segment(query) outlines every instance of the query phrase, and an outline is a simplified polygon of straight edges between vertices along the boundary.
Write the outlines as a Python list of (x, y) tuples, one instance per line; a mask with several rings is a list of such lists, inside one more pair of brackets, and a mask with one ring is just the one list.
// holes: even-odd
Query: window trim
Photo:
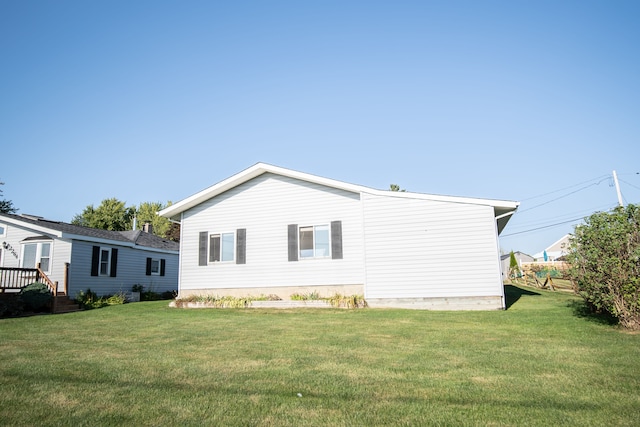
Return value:
[[(150, 275), (155, 275), (160, 276), (161, 266), (161, 259), (159, 258), (151, 258)], [(154, 262), (157, 263), (157, 271), (154, 271)]]
[[(230, 263), (236, 263), (237, 255), (237, 230), (232, 231), (216, 232), (208, 232), (207, 249), (207, 264), (215, 264), (219, 263), (223, 264)], [(231, 245), (231, 259), (224, 259), (225, 251), (227, 245)], [(212, 252), (212, 243), (216, 237), (218, 242), (217, 253)], [(232, 235), (232, 241), (225, 241), (224, 236)]]
[[(331, 230), (329, 222), (326, 224), (322, 224), (299, 226), (297, 231), (298, 241), (298, 256), (300, 260), (323, 259), (332, 259), (332, 253)], [(318, 248), (317, 245), (317, 230), (322, 227), (327, 235), (327, 243), (326, 254), (322, 255), (317, 255)], [(306, 251), (312, 250), (312, 255), (303, 255), (302, 243), (303, 239), (301, 234), (303, 229), (308, 229), (312, 228), (311, 241), (312, 249), (303, 249)]]
[[(112, 255), (112, 248), (100, 247), (99, 257), (98, 262), (98, 276), (110, 276), (111, 261)], [(107, 252), (108, 256), (106, 260), (107, 261), (103, 260), (103, 254)], [(106, 272), (103, 273), (102, 269), (104, 263)]]
[[(48, 264), (46, 269), (41, 269), (45, 273), (50, 273), (52, 268), (53, 254), (53, 240), (42, 240), (38, 241), (34, 240), (33, 241), (21, 242), (21, 247), (20, 260), (19, 265), (23, 268), (36, 268), (38, 264), (42, 265), (42, 246), (48, 244), (49, 246), (49, 251), (48, 256), (43, 258), (48, 258)], [(33, 267), (24, 267), (25, 247), (31, 245), (36, 245), (35, 264)]]
[(7, 228), (8, 228), (6, 224), (1, 222), (0, 223), (0, 237), (6, 237), (7, 232)]

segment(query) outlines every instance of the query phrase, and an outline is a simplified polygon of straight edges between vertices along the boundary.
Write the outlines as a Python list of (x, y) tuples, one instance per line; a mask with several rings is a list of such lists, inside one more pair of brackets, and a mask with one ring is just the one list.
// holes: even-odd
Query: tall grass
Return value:
[(194, 425), (292, 426), (345, 425), (637, 425), (640, 406), (640, 335), (627, 334), (604, 320), (585, 315), (580, 301), (571, 295), (509, 287), (509, 310), (489, 312), (441, 312), (375, 309), (346, 310), (340, 309), (170, 309), (164, 301), (130, 304), (71, 314), (0, 320), (0, 397), (0, 425)]

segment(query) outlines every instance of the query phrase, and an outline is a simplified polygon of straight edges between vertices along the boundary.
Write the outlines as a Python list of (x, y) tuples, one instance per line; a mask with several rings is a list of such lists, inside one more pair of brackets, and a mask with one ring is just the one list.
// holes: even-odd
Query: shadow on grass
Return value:
[(616, 325), (619, 323), (617, 319), (608, 313), (605, 312), (603, 313), (594, 312), (588, 305), (584, 300), (578, 300), (576, 301), (572, 301), (568, 303), (568, 307), (572, 309), (575, 316), (581, 318), (585, 319), (592, 322), (604, 325)]
[(511, 285), (504, 285), (505, 296), (506, 302), (506, 308), (507, 310), (524, 295), (527, 296), (536, 296), (540, 295), (539, 293), (527, 290)]

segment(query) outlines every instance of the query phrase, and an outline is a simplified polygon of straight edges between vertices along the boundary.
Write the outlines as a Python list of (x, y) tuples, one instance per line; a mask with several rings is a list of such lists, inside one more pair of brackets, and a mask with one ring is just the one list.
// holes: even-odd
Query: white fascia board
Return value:
[(0, 221), (9, 224), (23, 228), (31, 230), (35, 232), (46, 234), (58, 238), (62, 238), (63, 234), (62, 231), (57, 230), (42, 226), (17, 220), (13, 218), (4, 217), (0, 217)]
[(207, 188), (168, 207), (158, 212), (158, 215), (169, 218), (174, 221), (178, 221), (177, 216), (183, 212), (197, 205), (237, 186), (265, 173), (271, 173), (296, 179), (357, 193), (367, 190), (367, 187), (360, 186), (317, 176), (271, 165), (263, 163), (257, 163), (251, 167), (237, 174)]
[(506, 210), (507, 212), (514, 211), (518, 208), (520, 202), (502, 200), (473, 198), (456, 196), (448, 196), (419, 193), (405, 192), (398, 192), (386, 190), (380, 190), (368, 189), (365, 192), (375, 195), (402, 198), (407, 198), (455, 203), (491, 206), (495, 208)]
[(355, 193), (368, 193), (373, 195), (402, 198), (408, 198), (456, 203), (484, 205), (509, 211), (514, 210), (519, 206), (519, 202), (450, 196), (444, 196), (407, 192), (393, 192), (389, 190), (378, 190), (363, 186), (348, 183), (263, 163), (257, 163), (249, 168), (172, 205), (158, 212), (158, 215), (168, 218), (177, 223), (181, 213), (205, 201), (256, 177), (264, 173), (270, 173), (343, 190)]

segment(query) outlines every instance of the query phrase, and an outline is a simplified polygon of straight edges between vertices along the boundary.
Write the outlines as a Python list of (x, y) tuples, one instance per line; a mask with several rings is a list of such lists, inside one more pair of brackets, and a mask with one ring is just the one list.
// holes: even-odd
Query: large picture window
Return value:
[(42, 271), (46, 272), (50, 272), (51, 248), (51, 242), (41, 242), (35, 243), (27, 243), (23, 245), (22, 254), (22, 268), (36, 268), (39, 262)]
[(330, 257), (330, 240), (329, 225), (318, 225), (316, 226), (305, 226), (299, 228), (299, 250), (300, 258), (311, 258)]

